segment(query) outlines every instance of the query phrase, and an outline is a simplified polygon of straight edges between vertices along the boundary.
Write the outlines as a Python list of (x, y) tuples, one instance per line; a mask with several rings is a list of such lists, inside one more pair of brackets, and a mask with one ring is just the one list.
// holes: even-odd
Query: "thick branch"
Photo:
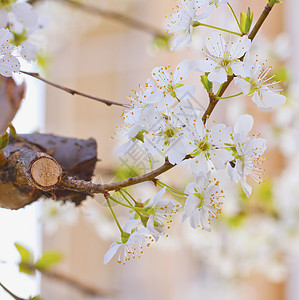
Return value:
[(10, 137), (10, 141), (8, 145), (4, 150), (5, 161), (4, 165), (0, 168), (0, 207), (11, 209), (19, 209), (35, 201), (43, 195), (61, 200), (66, 200), (74, 202), (78, 205), (85, 199), (88, 194), (84, 192), (74, 192), (60, 189), (59, 186), (63, 173), (67, 173), (71, 176), (75, 176), (80, 179), (91, 180), (97, 159), (97, 148), (96, 143), (93, 139), (83, 140), (59, 137), (51, 135), (34, 134), (30, 135), (22, 135), (17, 138)]
[(19, 71), (22, 73), (28, 75), (37, 79), (44, 82), (45, 83), (59, 89), (64, 91), (72, 95), (79, 95), (105, 104), (109, 106), (114, 105), (123, 107), (127, 107), (127, 105), (120, 103), (104, 99), (97, 97), (71, 89), (58, 84), (50, 81), (46, 79), (41, 77), (38, 73), (22, 71)]

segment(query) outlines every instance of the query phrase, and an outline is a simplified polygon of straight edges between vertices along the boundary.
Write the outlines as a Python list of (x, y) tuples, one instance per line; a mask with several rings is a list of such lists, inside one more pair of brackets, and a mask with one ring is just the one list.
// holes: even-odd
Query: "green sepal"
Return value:
[(127, 243), (128, 240), (131, 234), (130, 234), (126, 232), (122, 231), (121, 236), (121, 240), (123, 244)]
[(4, 149), (7, 145), (9, 141), (9, 134), (6, 132), (0, 136), (0, 150)]
[(253, 18), (253, 13), (252, 13), (250, 8), (248, 8), (247, 13), (241, 12), (240, 17), (240, 28), (242, 32), (242, 34), (246, 34), (249, 33), (252, 24)]
[(208, 80), (208, 73), (205, 73), (205, 75), (202, 75), (201, 78), (201, 82), (203, 86), (207, 91), (210, 95), (212, 93), (213, 83)]
[(147, 213), (151, 215), (154, 215), (155, 213), (155, 209), (153, 208), (149, 208), (151, 209), (147, 210)]
[(41, 300), (43, 299), (39, 296), (32, 297), (30, 296), (28, 300)]
[(140, 217), (141, 221), (145, 228), (147, 225), (147, 221), (148, 223), (149, 217), (147, 216), (143, 216), (141, 215)]
[(227, 74), (231, 76), (233, 75), (233, 71), (231, 67), (230, 67), (226, 69)]
[(27, 30), (23, 29), (22, 33), (19, 33), (13, 32), (14, 39), (13, 39), (12, 43), (17, 46), (20, 46), (22, 42), (26, 41), (27, 39), (26, 31)]

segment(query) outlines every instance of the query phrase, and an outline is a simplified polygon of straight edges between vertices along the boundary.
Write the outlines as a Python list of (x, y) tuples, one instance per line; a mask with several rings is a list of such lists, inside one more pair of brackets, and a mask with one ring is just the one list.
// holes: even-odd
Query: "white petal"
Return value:
[(114, 242), (111, 246), (109, 250), (107, 252), (104, 257), (104, 264), (107, 264), (112, 258), (116, 253), (120, 246), (122, 246), (122, 244), (119, 244)]
[(208, 59), (205, 60), (200, 60), (195, 63), (193, 67), (195, 71), (206, 72), (210, 72), (216, 68), (217, 64), (215, 61)]
[(245, 80), (241, 78), (235, 77), (237, 78), (234, 78), (235, 85), (241, 90), (244, 95), (248, 95), (250, 93), (251, 87), (250, 83)]
[(270, 108), (277, 106), (279, 106), (285, 104), (286, 100), (286, 98), (285, 96), (278, 93), (275, 93), (271, 91), (264, 91), (266, 92), (262, 92), (262, 99), (265, 105)]
[(5, 55), (4, 57), (0, 59), (0, 74), (6, 77), (8, 77), (12, 76), (12, 73), (15, 72), (19, 72), (20, 68), (20, 64), (19, 62), (14, 56), (10, 55)]
[(8, 22), (8, 14), (6, 10), (4, 9), (6, 8), (2, 8), (0, 11), (0, 28), (5, 27), (6, 27), (6, 26)]
[(30, 4), (26, 3), (17, 3), (12, 5), (12, 9), (14, 14), (15, 14), (17, 20), (27, 27), (34, 27), (36, 24), (38, 20), (38, 16), (36, 12), (34, 12), (32, 7)]
[(186, 40), (187, 40), (188, 36), (188, 34), (189, 34), (187, 30), (186, 30), (185, 34), (182, 36), (176, 37), (173, 41), (173, 46), (171, 47), (171, 51), (175, 50), (178, 46)]
[(247, 137), (253, 126), (254, 120), (252, 116), (248, 114), (243, 114), (245, 115), (241, 115), (238, 120), (234, 127), (234, 135), (235, 141), (236, 143), (241, 142)]
[(191, 85), (185, 85), (183, 86), (175, 89), (175, 92), (178, 99), (182, 101), (186, 101), (193, 97), (194, 94), (196, 89), (195, 86)]
[(22, 43), (21, 46), (22, 47), (21, 54), (23, 58), (29, 61), (36, 59), (37, 53), (38, 51), (36, 46), (29, 42), (26, 41)]
[(226, 43), (221, 34), (217, 33), (214, 33), (212, 34), (206, 38), (205, 44), (207, 49), (210, 53), (211, 54), (216, 57), (223, 57), (224, 52), (226, 48), (225, 47)]
[(225, 163), (233, 160), (233, 157), (230, 152), (224, 149), (217, 149), (213, 151), (211, 151), (211, 159), (213, 163), (217, 170), (222, 169), (223, 169), (227, 166), (226, 165)]
[(252, 187), (246, 182), (246, 178), (244, 175), (241, 179), (241, 184), (244, 191), (248, 198), (250, 196), (252, 192)]
[(226, 69), (220, 68), (212, 71), (211, 72), (208, 76), (209, 81), (214, 82), (220, 84), (224, 83), (227, 79), (227, 74), (225, 70)]

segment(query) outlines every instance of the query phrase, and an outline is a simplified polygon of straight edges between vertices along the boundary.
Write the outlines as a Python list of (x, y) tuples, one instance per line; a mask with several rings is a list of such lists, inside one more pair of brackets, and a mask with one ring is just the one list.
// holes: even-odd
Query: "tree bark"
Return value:
[(63, 176), (70, 175), (82, 180), (91, 180), (97, 160), (97, 146), (95, 140), (91, 139), (87, 140), (82, 140), (60, 137), (52, 135), (35, 134), (21, 135), (16, 138), (11, 137), (8, 146), (4, 149), (5, 163), (0, 169), (0, 207), (10, 209), (19, 209), (37, 200), (42, 196), (65, 201), (71, 201), (79, 205), (90, 194), (87, 192), (78, 192), (63, 190), (59, 188), (59, 184)]

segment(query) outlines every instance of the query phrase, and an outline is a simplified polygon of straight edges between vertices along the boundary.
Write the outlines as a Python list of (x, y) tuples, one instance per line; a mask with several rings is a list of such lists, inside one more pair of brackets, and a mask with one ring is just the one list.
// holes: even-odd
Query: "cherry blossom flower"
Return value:
[(225, 41), (221, 34), (214, 33), (207, 38), (205, 43), (207, 50), (206, 54), (207, 56), (206, 60), (199, 61), (197, 68), (197, 70), (204, 72), (209, 72), (208, 77), (209, 81), (221, 84), (227, 80), (227, 76), (232, 74), (244, 76), (246, 73), (245, 64), (239, 60), (250, 49), (251, 43), (247, 36), (240, 37), (237, 41)]
[(186, 79), (190, 72), (190, 64), (192, 64), (192, 61), (184, 60), (177, 66), (174, 72), (169, 71), (170, 66), (168, 67), (157, 67), (153, 69), (152, 74), (153, 79), (156, 81), (158, 89), (155, 90), (152, 97), (145, 99), (145, 103), (158, 103), (157, 106), (158, 110), (161, 111), (171, 107), (175, 102), (182, 101), (190, 99), (193, 95), (195, 91), (195, 87), (191, 85), (185, 85), (181, 82)]
[[(158, 193), (148, 204), (145, 208), (150, 215), (147, 224), (148, 229), (154, 237), (156, 241), (158, 240), (160, 235), (165, 235), (165, 223), (169, 223), (173, 221), (171, 221), (171, 217), (178, 213), (181, 205), (178, 201), (167, 199), (162, 199), (166, 191), (166, 188), (162, 188)], [(166, 227), (169, 229), (169, 225)]]
[(256, 64), (252, 67), (248, 76), (234, 78), (234, 81), (237, 87), (241, 90), (244, 95), (248, 95), (253, 96), (252, 100), (260, 109), (265, 110), (271, 109), (273, 107), (283, 105), (286, 101), (286, 97), (278, 92), (282, 91), (273, 87), (278, 83), (276, 82), (271, 82), (271, 79), (275, 76), (268, 77), (271, 68), (264, 69), (262, 65), (258, 63), (254, 63)]
[(207, 129), (204, 125), (201, 119), (197, 119), (195, 123), (194, 130), (192, 133), (192, 141), (189, 141), (189, 146), (191, 146), (193, 150), (192, 150), (191, 154), (194, 158), (187, 161), (191, 169), (192, 173), (203, 176), (216, 169), (224, 169), (229, 161), (231, 161), (233, 158), (230, 152), (226, 148), (226, 144), (231, 142), (231, 129), (223, 124), (216, 124), (211, 127), (211, 129)]
[(220, 205), (223, 203), (222, 200), (224, 196), (223, 191), (219, 187), (219, 182), (215, 178), (212, 180), (202, 176), (199, 176), (196, 181), (187, 185), (185, 192), (188, 196), (184, 208), (183, 221), (190, 217), (190, 225), (194, 228), (200, 227), (208, 231), (212, 231), (210, 226), (212, 218), (217, 218), (217, 216), (221, 211)]
[(148, 136), (148, 144), (152, 145), (152, 149), (148, 148), (152, 155), (158, 154), (168, 158), (169, 162), (173, 164), (178, 164), (182, 162), (186, 155), (191, 153), (192, 148), (189, 142), (192, 138), (192, 127), (197, 119), (200, 119), (200, 110), (196, 111), (189, 106), (179, 102), (174, 108), (168, 110), (157, 123), (153, 127), (154, 131)]
[(255, 137), (247, 138), (248, 133), (251, 131), (253, 124), (253, 120), (252, 116), (248, 115), (242, 115), (237, 122), (234, 128), (234, 133), (233, 137), (235, 145), (234, 161), (232, 162), (236, 165), (233, 167), (229, 166), (228, 170), (232, 181), (236, 182), (240, 181), (244, 191), (248, 198), (251, 194), (252, 190), (251, 186), (247, 183), (246, 178), (248, 176), (252, 177), (255, 181), (260, 182), (262, 181), (261, 176), (263, 170), (258, 166), (261, 162), (261, 155), (265, 152), (266, 148), (266, 142), (264, 139)]
[(10, 43), (10, 39), (11, 35), (9, 30), (1, 27), (0, 32), (0, 74), (6, 77), (10, 77), (11, 76), (13, 72), (18, 72), (20, 69), (20, 64), (17, 58), (15, 57), (11, 54), (15, 47)]
[(143, 252), (144, 247), (149, 247), (154, 240), (151, 234), (147, 228), (143, 228), (137, 231), (137, 227), (141, 220), (129, 220), (124, 227), (124, 231), (130, 236), (122, 241), (112, 243), (109, 250), (107, 252), (104, 257), (104, 264), (107, 264), (118, 252), (117, 262), (124, 265), (132, 259), (139, 258)]
[[(173, 44), (174, 44), (171, 50), (174, 50), (176, 47), (188, 39), (188, 42), (186, 43), (190, 44), (191, 42), (194, 22), (197, 22), (207, 16), (206, 14), (198, 15), (197, 12), (198, 7), (197, 0), (178, 0), (177, 12), (170, 16), (167, 25), (168, 29), (168, 33), (175, 35), (183, 33), (183, 35), (175, 38)], [(188, 34), (190, 37), (188, 38)]]

